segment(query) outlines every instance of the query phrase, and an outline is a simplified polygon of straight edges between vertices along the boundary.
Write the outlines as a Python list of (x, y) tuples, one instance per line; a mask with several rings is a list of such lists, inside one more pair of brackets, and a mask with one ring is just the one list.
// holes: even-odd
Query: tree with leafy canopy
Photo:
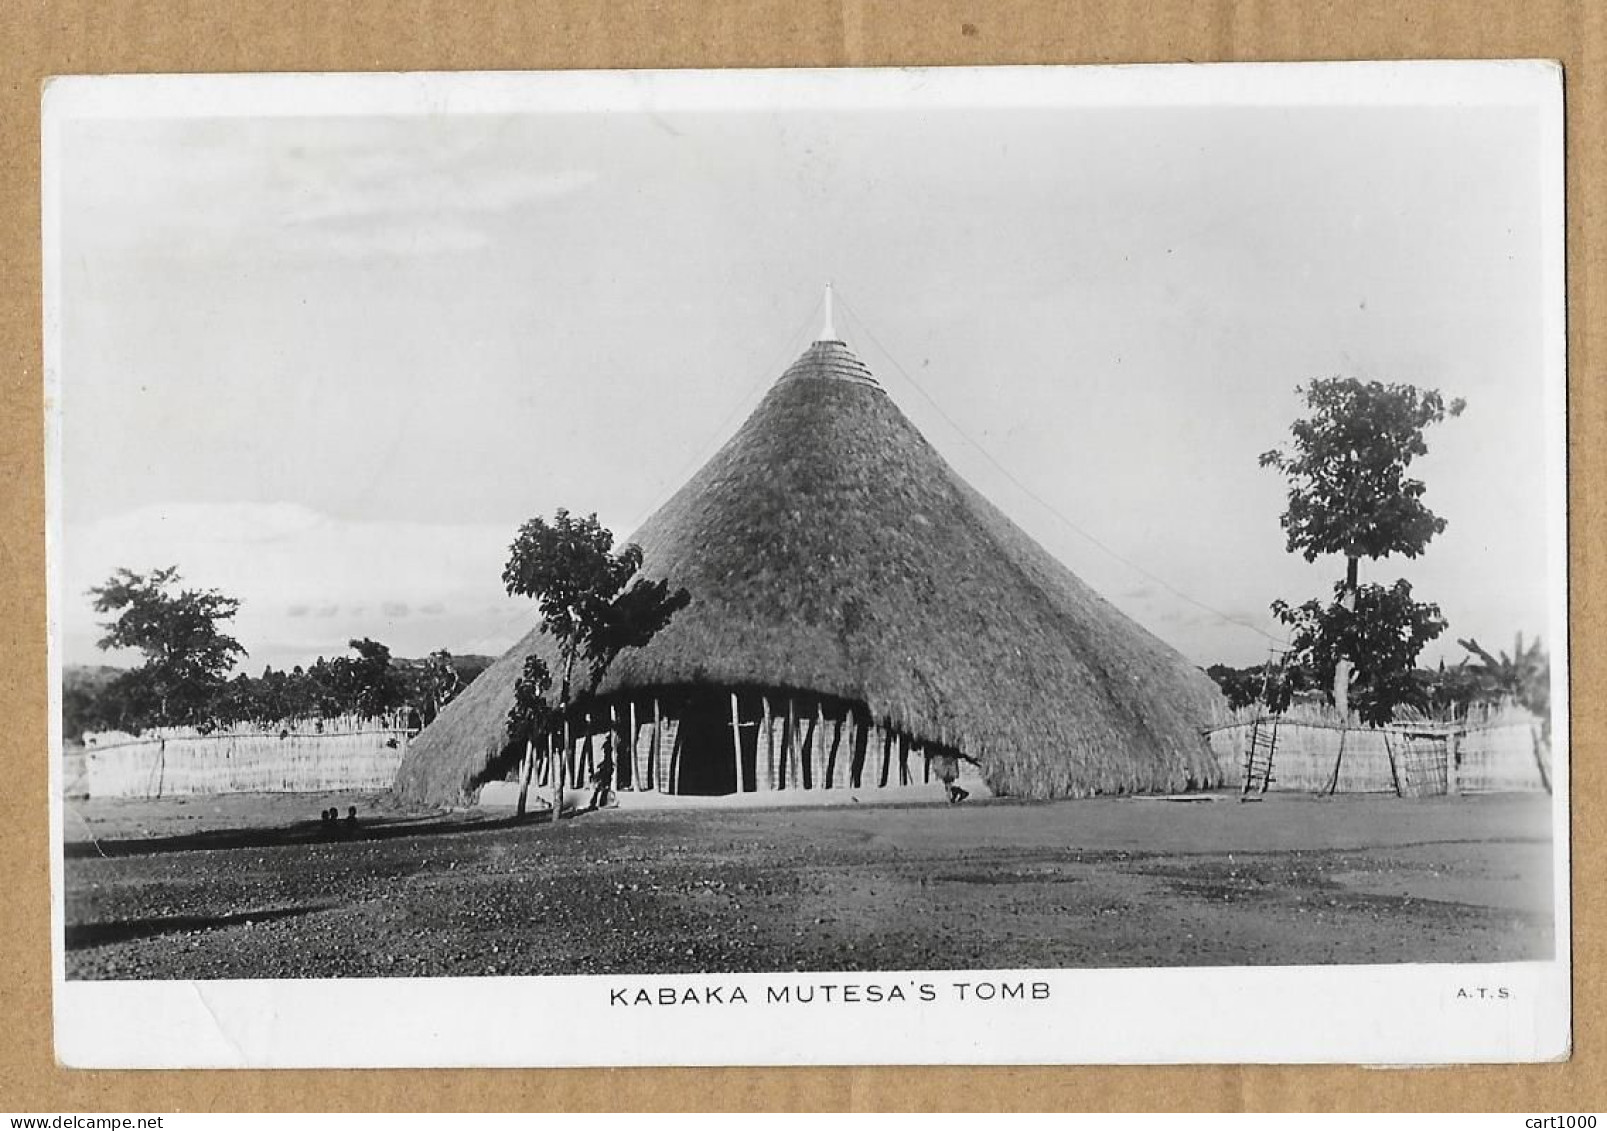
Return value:
[(212, 706), (237, 658), (246, 650), (218, 626), (234, 617), (241, 603), (214, 590), (174, 589), (181, 581), (176, 565), (141, 575), (123, 567), (104, 584), (89, 590), (95, 612), (116, 615), (102, 626), (105, 632), (98, 645), (104, 649), (135, 648), (145, 655), (144, 663), (115, 680), (107, 689), (109, 701), (116, 704), (117, 721), (124, 729), (209, 723)]
[(1260, 465), (1281, 471), (1289, 482), (1288, 506), (1281, 519), (1290, 552), (1300, 552), (1309, 563), (1326, 554), (1343, 555), (1347, 567), (1332, 606), (1310, 601), (1297, 608), (1279, 600), (1272, 611), (1295, 630), (1296, 656), (1331, 674), (1333, 702), (1343, 717), (1349, 713), (1351, 691), (1359, 669), (1365, 671), (1367, 715), (1375, 719), (1402, 689), (1400, 662), (1410, 669), (1418, 651), (1445, 628), (1437, 607), (1411, 601), (1409, 587), (1359, 586), (1359, 560), (1377, 560), (1396, 553), (1415, 559), (1447, 524), (1424, 504), (1425, 484), (1407, 474), (1415, 459), (1426, 454), (1425, 429), (1464, 411), (1463, 399), (1445, 400), (1438, 391), (1348, 378), (1314, 379), (1300, 391), (1310, 414), (1294, 423), (1290, 450), (1276, 449), (1261, 454)]
[(1335, 585), (1336, 601), (1330, 606), (1313, 599), (1296, 608), (1282, 601), (1274, 601), (1273, 612), (1292, 628), (1290, 663), (1311, 674), (1319, 686), (1333, 686), (1340, 665), (1349, 662), (1348, 704), (1367, 726), (1389, 723), (1396, 707), (1404, 703), (1425, 708), (1428, 704), (1415, 669), (1416, 656), (1447, 626), (1436, 605), (1413, 600), (1411, 584), (1402, 578), (1389, 587), (1372, 583), (1355, 588), (1353, 609), (1342, 604), (1342, 583)]
[[(556, 712), (543, 721), (549, 735), (558, 726), (567, 727), (576, 703), (574, 674), (577, 662), (584, 657), (589, 667), (586, 695), (594, 694), (614, 659), (626, 648), (645, 646), (691, 599), (685, 588), (671, 591), (667, 581), (637, 577), (642, 563), (641, 547), (629, 543), (615, 554), (612, 534), (593, 514), (579, 520), (560, 508), (551, 523), (537, 516), (519, 529), (502, 576), (508, 594), (536, 599), (541, 616), (541, 631), (556, 639), (561, 666)], [(555, 818), (562, 813), (562, 778), (554, 766)], [(529, 667), (514, 690), (516, 698), (531, 691)], [(523, 812), (530, 772), (527, 764), (520, 789), (519, 810)]]
[(344, 700), (344, 711), (365, 718), (380, 718), (395, 712), (405, 704), (406, 691), (401, 673), (393, 666), (390, 648), (369, 638), (349, 640), (349, 647), (357, 653), (357, 657), (339, 657), (332, 663), (340, 678)]

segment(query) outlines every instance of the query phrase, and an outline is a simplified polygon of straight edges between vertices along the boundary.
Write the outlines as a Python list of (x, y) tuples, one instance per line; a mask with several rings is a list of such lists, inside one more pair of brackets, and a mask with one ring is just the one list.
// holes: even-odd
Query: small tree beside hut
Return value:
[[(671, 592), (666, 581), (636, 577), (643, 561), (640, 547), (632, 543), (613, 553), (613, 535), (593, 514), (579, 520), (560, 508), (551, 523), (537, 516), (520, 527), (502, 577), (508, 594), (536, 599), (541, 616), (541, 630), (555, 639), (561, 668), (556, 709), (549, 712), (543, 708), (553, 675), (538, 657), (529, 657), (516, 685), (509, 720), (510, 741), (524, 737), (527, 749), (517, 806), (518, 814), (525, 813), (535, 750), (561, 727), (565, 750), (570, 742), (569, 726), (576, 701), (574, 681), (576, 663), (583, 657), (588, 666), (587, 694), (593, 694), (612, 662), (624, 648), (645, 646), (691, 599), (685, 588)], [(554, 771), (554, 816), (562, 816), (562, 775)]]
[(1395, 704), (1412, 691), (1411, 669), (1420, 650), (1446, 627), (1437, 606), (1416, 601), (1404, 579), (1390, 587), (1358, 584), (1359, 560), (1377, 560), (1397, 553), (1415, 559), (1447, 524), (1424, 504), (1425, 484), (1407, 474), (1414, 459), (1427, 453), (1425, 429), (1463, 411), (1462, 399), (1446, 401), (1438, 391), (1345, 378), (1316, 379), (1300, 391), (1310, 414), (1294, 423), (1290, 450), (1274, 449), (1261, 455), (1260, 464), (1281, 471), (1289, 481), (1288, 506), (1281, 519), (1290, 552), (1300, 552), (1309, 563), (1326, 554), (1343, 555), (1347, 568), (1330, 605), (1314, 600), (1295, 607), (1281, 600), (1273, 604), (1274, 615), (1294, 630), (1292, 660), (1305, 665), (1331, 686), (1333, 703), (1342, 718), (1348, 716), (1354, 691), (1365, 722), (1389, 721)]

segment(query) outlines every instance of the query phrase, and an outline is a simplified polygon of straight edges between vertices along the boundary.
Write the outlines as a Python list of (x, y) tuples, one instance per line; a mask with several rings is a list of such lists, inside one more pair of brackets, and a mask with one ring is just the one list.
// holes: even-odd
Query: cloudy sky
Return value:
[(1408, 577), (1452, 622), (1434, 657), (1461, 658), (1458, 635), (1509, 648), (1514, 632), (1548, 634), (1542, 130), (1533, 106), (1073, 105), (1033, 108), (745, 106), (741, 83), (728, 81), (722, 110), (632, 102), (633, 109), (481, 112), (284, 114), (64, 117), (57, 136), (60, 428), (60, 638), (65, 662), (97, 662), (95, 617), (83, 592), (116, 569), (178, 564), (187, 582), (237, 595), (248, 671), (340, 653), (351, 636), (374, 636), (401, 654), (502, 651), (533, 621), (530, 607), (501, 593), (500, 567), (519, 522), (566, 505), (628, 534), (716, 448), (817, 330), (822, 283), (839, 289), (837, 328), (936, 448), (970, 481), (1116, 604), (1199, 663), (1263, 659), (1272, 599), (1326, 595), (1343, 566), (1287, 555), (1278, 523), (1284, 486), (1256, 457), (1285, 440), (1301, 382), (1334, 374), (1415, 383), (1468, 399), (1467, 413), (1435, 430), (1419, 471), (1449, 528), (1422, 559), (1365, 565), (1364, 578)]

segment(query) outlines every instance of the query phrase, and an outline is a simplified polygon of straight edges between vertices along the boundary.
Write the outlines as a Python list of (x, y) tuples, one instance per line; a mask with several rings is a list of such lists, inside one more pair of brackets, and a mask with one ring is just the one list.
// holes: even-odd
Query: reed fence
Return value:
[[(1427, 796), (1454, 793), (1531, 792), (1551, 790), (1550, 746), (1542, 720), (1522, 709), (1507, 705), (1474, 710), (1464, 717), (1442, 720), (1424, 718), (1408, 719), (1377, 728), (1342, 723), (1334, 712), (1302, 707), (1277, 717), (1260, 716), (1259, 726), (1277, 728), (1270, 788), (1318, 793), (1392, 793), (1402, 796)], [(1211, 749), (1226, 773), (1242, 782), (1257, 714), (1247, 709), (1206, 732)]]
[(406, 751), (410, 734), (404, 717), (385, 719), (338, 718), (303, 722), (274, 729), (230, 727), (203, 733), (192, 728), (160, 728), (134, 736), (116, 733), (85, 735), (85, 777), (90, 797), (149, 798), (246, 792), (317, 792), (389, 788)]

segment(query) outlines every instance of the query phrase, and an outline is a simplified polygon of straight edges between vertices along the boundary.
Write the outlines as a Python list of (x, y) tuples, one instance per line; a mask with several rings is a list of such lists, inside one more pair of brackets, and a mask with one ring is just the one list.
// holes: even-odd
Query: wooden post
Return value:
[(738, 694), (733, 690), (730, 694), (732, 737), (736, 790), (739, 794), (747, 791), (745, 787), (742, 755), (741, 724)]
[(1392, 742), (1390, 736), (1390, 731), (1385, 727), (1383, 733), (1392, 781), (1397, 796), (1403, 796), (1402, 787)]
[(610, 732), (612, 744), (614, 765), (612, 786), (616, 790), (629, 788), (633, 768), (630, 760), (631, 738), (627, 737), (621, 742), (623, 732), (620, 724), (617, 703), (610, 701), (609, 708)]
[(584, 761), (577, 787), (583, 787), (587, 785), (596, 768), (594, 737), (596, 733), (596, 726), (591, 712), (589, 710), (586, 714), (586, 733), (582, 748), (584, 753)]
[(786, 788), (797, 788), (801, 777), (797, 744), (797, 717), (795, 700), (789, 697), (787, 723), (787, 736), (785, 744), (786, 768)]
[(1542, 739), (1541, 724), (1533, 721), (1530, 726), (1533, 754), (1542, 784), (1545, 790), (1549, 795), (1553, 792), (1551, 776), (1547, 769)]
[(907, 734), (900, 732), (899, 737), (898, 765), (900, 786), (907, 786), (913, 783), (909, 767), (910, 740)]
[(799, 780), (802, 788), (808, 790), (816, 788), (814, 769), (814, 753), (817, 736), (814, 717), (806, 717), (803, 722), (804, 730), (799, 746), (800, 764), (801, 771)]
[(633, 698), (628, 704), (628, 722), (629, 728), (628, 755), (631, 765), (631, 778), (629, 788), (639, 791), (640, 785), (640, 766), (638, 761), (639, 749), (639, 737), (636, 704)]
[(1460, 795), (1459, 742), (1460, 732), (1454, 723), (1448, 730), (1446, 736), (1446, 778), (1447, 794), (1451, 796)]
[(1348, 727), (1342, 726), (1340, 730), (1339, 746), (1330, 782), (1326, 792), (1331, 796), (1336, 793), (1348, 731)]
[(527, 798), (533, 772), (535, 756), (533, 741), (527, 738), (525, 752), (520, 771), (520, 789), (517, 797), (516, 816), (520, 818), (524, 817), (527, 809)]
[(773, 718), (768, 694), (761, 695), (762, 711), (761, 735), (763, 743), (762, 748), (756, 748), (756, 774), (760, 780), (759, 788), (766, 791), (776, 790), (776, 745), (773, 730)]
[(881, 756), (881, 763), (878, 781), (879, 788), (886, 788), (889, 784), (890, 772), (892, 767), (895, 738), (895, 732), (884, 729)]
[(677, 795), (681, 794), (680, 781), (685, 751), (680, 739), (679, 727), (681, 720), (671, 717), (666, 724), (669, 753), (669, 772), (670, 792)]
[(826, 760), (828, 735), (823, 705), (817, 702), (815, 722), (810, 750), (810, 787), (814, 789), (822, 789), (826, 787)]
[(865, 746), (865, 729), (857, 716), (851, 712), (844, 721), (849, 730), (844, 771), (844, 782), (846, 788), (854, 789), (860, 786)]
[(826, 723), (828, 739), (825, 751), (823, 788), (833, 789), (839, 769), (838, 764), (842, 732), (841, 720), (822, 720)]
[(554, 774), (554, 822), (561, 820), (563, 809), (563, 799), (567, 784), (569, 753), (571, 746), (571, 728), (567, 717), (564, 722), (563, 733), (562, 758), (555, 759)]
[(656, 787), (660, 793), (671, 793), (669, 769), (670, 752), (666, 748), (663, 731), (663, 719), (660, 701), (656, 696), (653, 703), (654, 715), (654, 779)]
[(778, 714), (777, 721), (780, 731), (780, 740), (777, 752), (777, 789), (784, 790), (791, 788), (793, 784), (792, 778), (789, 773), (790, 751), (792, 740), (792, 730), (790, 714)]

